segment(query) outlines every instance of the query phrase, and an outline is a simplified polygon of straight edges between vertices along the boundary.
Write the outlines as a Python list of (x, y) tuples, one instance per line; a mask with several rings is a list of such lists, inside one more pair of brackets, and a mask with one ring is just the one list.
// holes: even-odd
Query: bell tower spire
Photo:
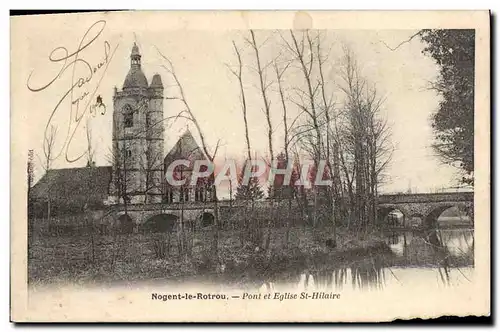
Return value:
[(131, 204), (149, 202), (161, 203), (162, 197), (163, 156), (164, 150), (163, 86), (160, 75), (154, 75), (150, 86), (141, 68), (141, 56), (138, 46), (134, 42), (130, 55), (130, 69), (125, 79), (122, 91), (116, 90), (113, 97), (114, 104), (113, 121), (113, 173), (113, 179), (110, 188), (112, 201), (124, 203), (127, 199)]
[(139, 53), (139, 49), (136, 43), (134, 41), (134, 45), (133, 45), (130, 57), (131, 59), (131, 68), (134, 69), (140, 69), (141, 65), (141, 54)]

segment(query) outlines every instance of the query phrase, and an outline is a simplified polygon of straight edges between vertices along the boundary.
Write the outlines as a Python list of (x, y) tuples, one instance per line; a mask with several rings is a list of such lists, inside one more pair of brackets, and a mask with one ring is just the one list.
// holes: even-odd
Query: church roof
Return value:
[(186, 130), (166, 156), (164, 159), (165, 165), (165, 169), (171, 163), (176, 160), (183, 159), (187, 159), (191, 161), (200, 160), (208, 160), (203, 151), (198, 145), (195, 140), (190, 131)]
[(46, 202), (48, 193), (50, 193), (51, 204), (52, 208), (55, 213), (63, 213), (82, 209), (86, 203), (88, 207), (103, 207), (103, 201), (107, 198), (111, 181), (112, 166), (103, 166), (101, 167), (89, 167), (58, 169), (49, 170), (33, 187), (30, 192), (31, 198), (36, 202), (41, 203)]
[(138, 68), (131, 68), (128, 73), (126, 77), (123, 85), (123, 89), (130, 88), (147, 88), (148, 86), (148, 82), (146, 77), (142, 71), (140, 67)]

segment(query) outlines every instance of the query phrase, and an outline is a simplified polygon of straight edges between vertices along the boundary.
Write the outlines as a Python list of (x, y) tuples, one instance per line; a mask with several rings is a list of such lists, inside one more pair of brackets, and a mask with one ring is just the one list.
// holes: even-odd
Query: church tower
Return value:
[(154, 74), (150, 86), (141, 68), (141, 56), (138, 46), (134, 43), (130, 56), (130, 68), (120, 92), (115, 86), (113, 101), (114, 110), (113, 115), (112, 153), (113, 173), (111, 187), (112, 200), (116, 203), (127, 203), (132, 204), (160, 202), (162, 193), (161, 184), (163, 173), (164, 126), (163, 117), (163, 85), (160, 75)]

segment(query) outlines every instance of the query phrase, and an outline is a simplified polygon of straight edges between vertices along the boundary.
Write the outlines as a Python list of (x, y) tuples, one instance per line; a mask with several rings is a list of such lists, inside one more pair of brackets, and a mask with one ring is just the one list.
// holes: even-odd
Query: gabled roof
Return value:
[(89, 207), (98, 207), (103, 205), (103, 201), (107, 198), (111, 181), (112, 166), (104, 166), (102, 167), (89, 167), (58, 169), (49, 170), (33, 187), (30, 192), (31, 198), (37, 202), (46, 202), (49, 192), (52, 205), (62, 212), (76, 208), (82, 209), (86, 204)]
[(194, 138), (189, 130), (186, 131), (179, 139), (174, 146), (169, 152), (164, 159), (165, 167), (168, 167), (169, 164), (176, 160), (183, 159), (187, 159), (192, 162), (196, 160), (208, 160), (201, 147), (199, 147)]

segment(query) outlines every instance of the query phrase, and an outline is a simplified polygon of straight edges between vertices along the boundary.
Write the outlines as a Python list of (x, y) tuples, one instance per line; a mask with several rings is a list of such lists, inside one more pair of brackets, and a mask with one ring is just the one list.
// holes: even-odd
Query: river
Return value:
[[(396, 318), (435, 317), (442, 315), (470, 315), (472, 301), (477, 301), (487, 286), (476, 282), (482, 280), (474, 272), (474, 229), (458, 228), (444, 230), (414, 231), (390, 231), (385, 234), (386, 248), (380, 251), (366, 253), (337, 262), (314, 264), (315, 269), (304, 270), (292, 264), (275, 274), (256, 273), (257, 278), (245, 282), (233, 275), (228, 280), (219, 275), (207, 279), (205, 275), (196, 280), (174, 282), (170, 280), (160, 279), (128, 284), (111, 284), (103, 291), (102, 285), (79, 285), (73, 284), (30, 288), (30, 305), (38, 317), (48, 317), (58, 313), (62, 315), (72, 311), (75, 320), (83, 320), (94, 315), (102, 315), (102, 307), (106, 307), (106, 320), (141, 309), (141, 321), (164, 321), (170, 318), (205, 321), (221, 320), (228, 321), (355, 321), (388, 321)], [(198, 293), (225, 296), (222, 300), (205, 301), (152, 300), (155, 294), (169, 297), (178, 294), (191, 294), (196, 297)], [(320, 300), (300, 300), (301, 294), (320, 294)], [(246, 293), (256, 300), (242, 300)], [(323, 299), (331, 294), (335, 296), (335, 300)], [(286, 297), (298, 296), (299, 300), (290, 300)], [(196, 319), (191, 315), (196, 311)], [(265, 300), (266, 294), (271, 300)]]
[(298, 273), (290, 273), (285, 277), (261, 284), (260, 289), (264, 291), (292, 287), (299, 291), (349, 291), (382, 290), (387, 287), (425, 287), (429, 288), (455, 286), (470, 283), (473, 277), (474, 259), (474, 230), (469, 228), (457, 228), (453, 229), (418, 231), (389, 231), (385, 233), (385, 241), (391, 251), (378, 252), (357, 257), (332, 269), (309, 271), (302, 271)]

